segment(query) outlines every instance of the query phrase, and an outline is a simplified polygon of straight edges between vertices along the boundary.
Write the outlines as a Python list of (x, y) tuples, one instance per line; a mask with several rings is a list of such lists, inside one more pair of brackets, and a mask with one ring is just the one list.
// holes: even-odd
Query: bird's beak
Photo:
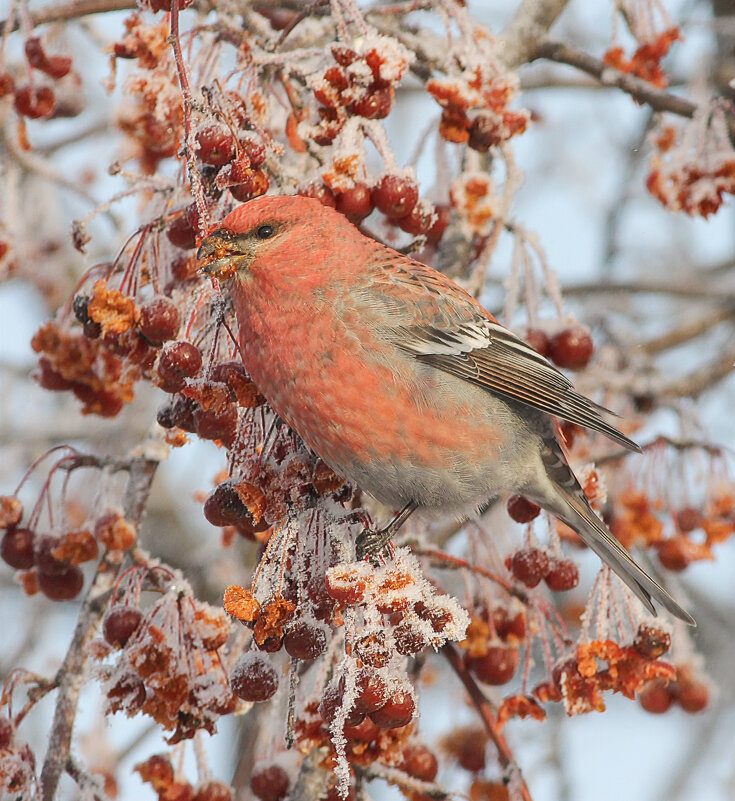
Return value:
[(218, 229), (204, 239), (197, 253), (197, 257), (202, 263), (201, 270), (208, 275), (223, 280), (232, 277), (243, 267), (247, 266), (250, 260), (249, 255), (244, 250), (239, 236), (225, 229)]

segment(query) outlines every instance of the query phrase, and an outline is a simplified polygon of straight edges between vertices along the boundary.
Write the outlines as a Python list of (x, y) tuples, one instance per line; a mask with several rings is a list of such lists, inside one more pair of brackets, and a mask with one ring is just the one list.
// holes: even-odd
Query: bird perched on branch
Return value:
[(386, 505), (402, 511), (383, 531), (365, 531), (357, 540), (359, 556), (378, 552), (417, 507), (464, 515), (502, 494), (519, 494), (547, 510), (571, 527), (655, 614), (652, 597), (680, 619), (693, 624), (693, 619), (632, 559), (590, 507), (557, 439), (557, 417), (597, 431), (635, 452), (640, 448), (608, 422), (611, 413), (575, 391), (568, 379), (539, 354), (497, 322), (474, 298), (440, 273), (360, 233), (343, 215), (308, 197), (259, 197), (237, 208), (203, 242), (198, 253), (206, 273), (224, 280), (238, 319), (241, 356), (251, 377), (273, 408), (331, 468)]

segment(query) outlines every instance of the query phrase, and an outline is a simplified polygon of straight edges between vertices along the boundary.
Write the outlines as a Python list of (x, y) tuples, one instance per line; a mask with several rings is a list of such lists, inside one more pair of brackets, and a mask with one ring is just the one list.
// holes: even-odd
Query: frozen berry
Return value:
[(364, 713), (358, 712), (354, 706), (348, 709), (345, 708), (344, 693), (344, 677), (329, 684), (324, 690), (318, 709), (320, 716), (325, 723), (330, 724), (340, 716), (344, 716), (344, 727), (354, 727), (360, 725), (365, 717)]
[(415, 182), (411, 179), (389, 174), (384, 176), (372, 191), (372, 196), (375, 206), (384, 214), (390, 218), (399, 218), (408, 214), (416, 204), (418, 197), (418, 189)]
[(317, 658), (325, 651), (327, 642), (326, 631), (322, 625), (304, 620), (294, 622), (288, 627), (284, 639), (284, 646), (287, 653), (294, 658), (311, 660)]
[(388, 701), (389, 693), (385, 682), (378, 674), (368, 670), (364, 669), (358, 674), (356, 682), (357, 696), (355, 703), (355, 709), (360, 712), (365, 714), (369, 714), (375, 711), (384, 705)]
[(345, 605), (355, 605), (363, 602), (367, 586), (367, 579), (362, 566), (358, 567), (343, 565), (330, 568), (326, 575), (326, 589), (328, 594), (339, 603)]
[(518, 649), (501, 645), (490, 645), (486, 655), (478, 657), (468, 657), (466, 661), (468, 667), (477, 677), (481, 682), (491, 685), (501, 685), (510, 681), (518, 668), (519, 660)]
[(202, 439), (213, 440), (220, 440), (228, 445), (235, 439), (238, 419), (237, 408), (235, 404), (227, 404), (220, 409), (215, 410), (214, 408), (206, 410), (199, 408), (193, 413), (193, 420), (197, 433)]
[(594, 350), (592, 338), (584, 329), (578, 327), (565, 329), (553, 336), (549, 342), (549, 356), (556, 365), (560, 367), (575, 370), (583, 368), (589, 363)]
[(511, 559), (511, 571), (514, 577), (530, 588), (537, 586), (549, 571), (550, 561), (546, 552), (538, 548), (532, 547), (521, 549), (515, 552)]
[(513, 495), (508, 499), (507, 506), (508, 515), (516, 522), (521, 523), (529, 523), (539, 515), (540, 511), (540, 507), (532, 503), (519, 495)]
[(194, 344), (184, 341), (175, 341), (165, 345), (161, 352), (158, 364), (158, 373), (165, 384), (166, 391), (177, 391), (183, 388), (186, 378), (191, 378), (197, 375), (202, 365), (202, 353)]
[(348, 104), (347, 108), (349, 112), (358, 116), (368, 119), (382, 119), (388, 116), (392, 108), (394, 91), (389, 85), (388, 87), (369, 87), (362, 96), (353, 101)]
[(434, 219), (434, 210), (430, 203), (421, 202), (416, 204), (412, 210), (405, 216), (397, 220), (399, 227), (404, 231), (415, 236), (426, 234), (431, 227)]
[(139, 331), (151, 343), (157, 345), (174, 338), (178, 332), (180, 321), (179, 311), (174, 303), (166, 297), (158, 296), (143, 304), (140, 309)]
[(142, 613), (138, 608), (123, 604), (116, 604), (109, 608), (104, 617), (102, 626), (103, 636), (107, 643), (117, 648), (123, 648), (138, 628), (143, 617)]
[(418, 779), (425, 782), (433, 782), (438, 772), (438, 762), (436, 757), (432, 751), (426, 746), (422, 744), (414, 743), (408, 745), (403, 749), (402, 758), (399, 768), (414, 778)]
[(196, 153), (200, 160), (207, 164), (218, 166), (223, 166), (231, 161), (235, 152), (235, 140), (230, 131), (223, 127), (211, 125), (196, 133)]
[(29, 569), (34, 565), (34, 544), (35, 534), (31, 529), (10, 527), (4, 534), (0, 546), (0, 557), (11, 567), (22, 570)]
[(451, 212), (451, 207), (444, 204), (435, 206), (436, 218), (431, 225), (426, 234), (428, 242), (433, 245), (437, 245), (443, 237), (449, 223)]
[(38, 582), (41, 592), (50, 599), (56, 601), (71, 600), (77, 596), (82, 588), (84, 579), (82, 571), (79, 567), (72, 565), (67, 568), (64, 572), (55, 574), (49, 574), (42, 572), (38, 572)]
[(278, 673), (267, 658), (258, 652), (249, 652), (240, 658), (233, 668), (230, 674), (230, 686), (237, 696), (246, 701), (253, 702), (263, 702), (269, 700), (276, 692), (278, 688)]
[(669, 687), (666, 681), (659, 679), (647, 683), (639, 693), (638, 700), (644, 710), (650, 713), (657, 714), (663, 714), (669, 709), (673, 701), (673, 696)]
[(232, 787), (224, 782), (213, 780), (209, 780), (198, 786), (192, 801), (233, 801), (234, 796)]
[(326, 184), (319, 182), (312, 182), (299, 190), (298, 194), (305, 197), (313, 198), (320, 201), (324, 205), (333, 208), (336, 206), (336, 199), (334, 193)]
[(351, 187), (337, 193), (336, 202), (336, 208), (354, 222), (358, 222), (369, 215), (373, 211), (374, 205), (369, 187), (361, 183), (356, 183)]
[(212, 525), (219, 526), (233, 525), (242, 519), (247, 518), (250, 514), (241, 499), (232, 482), (227, 481), (218, 485), (204, 503), (204, 516)]
[(239, 148), (249, 161), (251, 167), (255, 169), (263, 165), (266, 159), (266, 151), (265, 147), (262, 143), (250, 138), (244, 138), (239, 141)]
[(559, 559), (553, 558), (550, 563), (549, 570), (545, 577), (545, 581), (550, 590), (558, 592), (571, 590), (577, 586), (579, 582), (579, 570), (575, 562), (570, 559)]
[(489, 148), (500, 143), (500, 129), (497, 120), (493, 117), (481, 114), (474, 118), (469, 129), (469, 139), (468, 143), (470, 147), (480, 152), (487, 152)]
[(61, 546), (61, 538), (55, 535), (49, 534), (36, 538), (34, 550), (34, 562), (39, 571), (48, 575), (59, 575), (67, 571), (70, 564), (66, 561), (58, 559), (51, 553)]
[(261, 169), (254, 169), (246, 181), (229, 187), (229, 191), (235, 199), (241, 202), (245, 202), (259, 196), (263, 195), (268, 190), (270, 181), (267, 173)]
[(399, 692), (391, 696), (381, 708), (369, 714), (371, 719), (378, 727), (385, 729), (398, 728), (407, 725), (413, 718), (415, 708), (415, 704), (412, 696), (409, 693)]
[(56, 97), (54, 91), (48, 86), (33, 87), (29, 85), (25, 85), (16, 89), (14, 97), (15, 108), (18, 114), (34, 119), (48, 117), (52, 114), (56, 105)]
[(659, 626), (648, 623), (643, 623), (639, 625), (633, 644), (637, 652), (647, 659), (658, 659), (669, 650), (671, 643), (671, 638), (668, 632)]
[(263, 801), (283, 801), (287, 796), (290, 786), (289, 776), (283, 768), (277, 765), (269, 765), (265, 766), (256, 767), (251, 774), (250, 784), (253, 794)]
[(170, 242), (176, 247), (185, 250), (192, 249), (196, 246), (197, 240), (197, 232), (194, 227), (190, 224), (186, 214), (182, 213), (171, 221), (166, 228), (166, 235)]
[(548, 336), (543, 330), (536, 328), (530, 328), (526, 330), (525, 340), (528, 344), (541, 355), (545, 357), (549, 355), (550, 340)]
[(709, 691), (707, 686), (703, 682), (689, 680), (680, 682), (678, 686), (677, 697), (678, 702), (684, 711), (691, 714), (699, 712), (705, 709), (709, 702)]

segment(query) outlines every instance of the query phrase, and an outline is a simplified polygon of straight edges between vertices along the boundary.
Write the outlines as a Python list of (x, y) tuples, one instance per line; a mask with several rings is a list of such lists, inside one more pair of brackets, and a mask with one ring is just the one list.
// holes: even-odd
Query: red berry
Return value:
[(225, 127), (210, 125), (196, 134), (197, 145), (196, 150), (197, 155), (202, 162), (215, 166), (222, 166), (232, 161), (235, 151), (235, 140), (231, 133)]
[(395, 175), (385, 175), (372, 192), (373, 203), (384, 214), (390, 218), (399, 218), (408, 214), (416, 204), (418, 197), (418, 188), (413, 180)]
[(348, 740), (352, 739), (361, 741), (366, 743), (375, 740), (380, 734), (380, 729), (369, 717), (365, 717), (362, 722), (355, 726), (345, 726), (343, 733)]
[(142, 613), (138, 608), (122, 604), (117, 604), (109, 608), (104, 617), (102, 626), (103, 636), (107, 643), (117, 648), (123, 648), (138, 628), (143, 617)]
[(140, 309), (139, 331), (151, 344), (159, 344), (172, 339), (176, 336), (180, 323), (180, 317), (176, 305), (166, 297), (158, 296), (143, 304)]
[(532, 547), (518, 550), (513, 555), (511, 561), (511, 570), (515, 578), (519, 580), (529, 588), (537, 586), (549, 571), (550, 561), (546, 552), (538, 548)]
[(3, 715), (0, 715), (0, 750), (9, 749), (13, 740), (15, 729), (14, 725), (8, 718)]
[(333, 45), (331, 48), (332, 55), (337, 63), (342, 66), (349, 66), (359, 57), (356, 51), (343, 45)]
[(574, 561), (570, 559), (551, 559), (549, 570), (545, 577), (545, 581), (550, 590), (557, 592), (570, 590), (576, 587), (579, 582), (579, 571), (578, 567)]
[(357, 693), (358, 693), (355, 703), (355, 708), (358, 712), (369, 714), (381, 708), (388, 701), (389, 693), (385, 681), (377, 674), (364, 668), (358, 675), (356, 682)]
[(394, 93), (392, 87), (376, 87), (368, 88), (361, 97), (349, 103), (347, 107), (352, 114), (368, 119), (382, 119), (388, 116), (392, 107)]
[(365, 574), (361, 568), (346, 566), (338, 566), (330, 569), (325, 578), (327, 593), (335, 600), (344, 605), (355, 605), (363, 602), (367, 586), (367, 582)]
[(426, 234), (432, 225), (434, 215), (433, 208), (430, 204), (422, 202), (415, 205), (411, 212), (397, 221), (400, 228), (404, 231), (415, 236)]
[(71, 600), (77, 596), (82, 588), (84, 579), (82, 571), (79, 567), (72, 565), (67, 568), (63, 573), (49, 575), (43, 572), (38, 572), (38, 582), (41, 592), (50, 599), (56, 601)]
[(638, 628), (633, 644), (637, 652), (647, 659), (658, 659), (669, 650), (671, 643), (671, 638), (668, 632), (658, 626), (648, 623), (642, 623)]
[(547, 334), (542, 329), (530, 328), (526, 330), (525, 340), (528, 344), (541, 355), (547, 357), (549, 353), (550, 342)]
[(288, 654), (294, 658), (312, 660), (320, 656), (326, 650), (327, 640), (325, 628), (317, 623), (301, 620), (289, 625), (284, 638), (284, 647)]
[(184, 282), (196, 278), (199, 270), (199, 263), (192, 254), (178, 254), (170, 263), (170, 268), (172, 279), (177, 282)]
[(56, 103), (56, 98), (53, 89), (47, 86), (33, 87), (29, 85), (25, 85), (15, 90), (14, 101), (16, 111), (21, 115), (34, 119), (48, 117), (53, 113)]
[(34, 550), (34, 561), (37, 568), (42, 572), (48, 575), (59, 575), (67, 571), (70, 565), (67, 561), (57, 559), (51, 552), (60, 547), (61, 543), (60, 537), (50, 534), (46, 534), (36, 539)]
[(326, 184), (319, 182), (313, 182), (299, 190), (298, 195), (306, 197), (310, 197), (319, 200), (324, 205), (332, 208), (336, 208), (336, 199), (334, 194), (330, 188)]
[(411, 776), (421, 781), (428, 782), (434, 781), (438, 772), (438, 762), (436, 757), (432, 751), (425, 745), (416, 743), (408, 744), (403, 750), (402, 758), (399, 768)]
[(193, 413), (196, 408), (197, 404), (192, 400), (183, 396), (177, 396), (172, 404), (168, 404), (160, 409), (157, 418), (159, 424), (166, 428), (170, 428), (175, 426), (191, 433), (196, 431), (193, 420)]
[(344, 214), (353, 222), (358, 222), (370, 214), (373, 210), (374, 206), (370, 189), (365, 184), (357, 183), (354, 186), (337, 193), (336, 202), (336, 206), (337, 210)]
[(14, 93), (15, 86), (14, 81), (10, 73), (4, 71), (0, 73), (0, 98), (1, 98)]
[(448, 226), (452, 208), (448, 205), (442, 204), (435, 206), (436, 218), (429, 229), (426, 234), (428, 242), (433, 245), (437, 245), (441, 240)]
[(57, 54), (48, 57), (42, 71), (54, 79), (59, 79), (65, 76), (70, 72), (72, 63), (71, 57)]
[(407, 725), (413, 718), (415, 708), (415, 704), (412, 696), (408, 693), (398, 692), (389, 698), (385, 704), (377, 710), (369, 714), (371, 719), (378, 727), (385, 729), (398, 728)]
[(499, 144), (501, 140), (498, 122), (491, 116), (482, 114), (475, 117), (470, 126), (468, 143), (470, 147), (480, 152), (487, 152), (491, 146)]
[(324, 74), (324, 79), (332, 86), (339, 91), (346, 89), (350, 84), (350, 79), (345, 70), (337, 66), (334, 66), (327, 69)]
[(481, 682), (491, 685), (501, 685), (510, 681), (518, 668), (519, 656), (517, 649), (503, 645), (490, 645), (486, 655), (479, 657), (470, 657), (466, 658), (467, 666), (477, 677)]
[(687, 533), (700, 527), (703, 519), (702, 513), (698, 509), (691, 507), (685, 507), (675, 512), (675, 517), (678, 528), (682, 533)]
[(166, 235), (169, 240), (175, 247), (186, 250), (196, 247), (197, 231), (190, 223), (185, 213), (181, 213), (178, 217), (174, 218), (168, 225), (166, 229)]
[(250, 514), (241, 499), (232, 482), (227, 481), (218, 485), (204, 503), (204, 516), (212, 525), (219, 526), (233, 525), (245, 518), (249, 518)]
[(26, 40), (24, 47), (25, 55), (28, 62), (32, 67), (40, 69), (46, 63), (46, 54), (41, 43), (40, 37), (31, 37)]
[(262, 143), (250, 138), (244, 138), (238, 142), (240, 149), (250, 162), (250, 166), (255, 169), (261, 166), (266, 161), (266, 151), (265, 147)]
[(290, 787), (290, 780), (288, 775), (284, 769), (277, 765), (269, 765), (255, 768), (251, 775), (250, 785), (253, 793), (255, 795), (263, 801), (281, 801), (286, 798)]
[(240, 658), (230, 673), (230, 684), (234, 693), (243, 700), (251, 702), (263, 702), (268, 700), (277, 692), (279, 680), (277, 672), (266, 657), (257, 652), (248, 652)]
[(683, 571), (690, 564), (691, 559), (687, 551), (686, 544), (683, 537), (673, 537), (662, 541), (658, 545), (658, 554), (661, 564), (667, 569), (678, 572)]
[(237, 406), (233, 404), (227, 404), (223, 408), (215, 410), (214, 408), (206, 410), (199, 408), (194, 411), (193, 420), (197, 433), (202, 439), (213, 440), (220, 440), (227, 444), (233, 442), (236, 436), (238, 417)]
[(593, 341), (589, 334), (580, 327), (565, 329), (553, 336), (549, 343), (549, 356), (554, 363), (560, 367), (575, 370), (583, 368), (589, 363), (594, 350)]
[(269, 184), (269, 178), (267, 173), (261, 169), (255, 169), (245, 182), (229, 187), (229, 191), (235, 199), (241, 202), (245, 202), (259, 196), (263, 195), (268, 190)]
[(358, 712), (354, 707), (347, 710), (344, 709), (344, 679), (337, 680), (339, 681), (334, 681), (325, 688), (318, 710), (321, 717), (325, 723), (330, 724), (340, 715), (345, 715), (344, 727), (355, 727), (361, 724), (365, 716), (364, 713)]
[(192, 801), (233, 801), (233, 790), (231, 786), (219, 781), (214, 780), (210, 780), (198, 786)]
[(15, 569), (30, 569), (34, 564), (34, 546), (35, 534), (31, 529), (10, 527), (5, 533), (0, 544), (0, 555), (7, 564)]
[(706, 685), (701, 682), (695, 681), (685, 681), (678, 684), (677, 698), (678, 702), (684, 711), (691, 714), (699, 712), (706, 708), (709, 702), (709, 691)]
[(165, 384), (167, 391), (177, 391), (183, 388), (186, 378), (191, 378), (197, 375), (202, 365), (202, 358), (201, 351), (194, 345), (185, 341), (177, 341), (166, 344), (162, 349), (158, 364), (158, 373)]
[(527, 500), (523, 497), (519, 495), (513, 495), (508, 499), (507, 506), (508, 515), (516, 522), (521, 523), (529, 523), (539, 515), (540, 511), (540, 507)]
[(657, 714), (663, 714), (670, 708), (673, 698), (670, 688), (665, 680), (658, 679), (650, 682), (645, 685), (638, 695), (638, 699), (643, 709), (650, 713)]

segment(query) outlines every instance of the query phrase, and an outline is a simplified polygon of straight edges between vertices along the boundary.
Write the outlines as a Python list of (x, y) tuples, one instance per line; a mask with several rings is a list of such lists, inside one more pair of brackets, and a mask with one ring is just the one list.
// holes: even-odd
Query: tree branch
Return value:
[[(47, 23), (78, 18), (85, 16), (112, 11), (129, 10), (137, 8), (137, 0), (70, 0), (70, 2), (53, 4), (38, 9), (30, 10), (28, 13), (31, 23), (35, 26)], [(19, 28), (19, 21), (17, 17), (11, 20), (0, 21), (0, 35), (2, 35), (9, 24), (11, 33)]]
[(618, 88), (630, 95), (638, 102), (647, 104), (656, 111), (667, 111), (690, 119), (698, 107), (690, 101), (654, 87), (647, 82), (635, 76), (617, 70), (607, 65), (602, 61), (576, 48), (560, 42), (547, 39), (537, 44), (532, 54), (532, 59), (541, 58), (575, 67), (597, 79), (603, 85)]
[(503, 60), (508, 67), (515, 68), (538, 57), (537, 52), (539, 44), (544, 40), (548, 31), (570, 0), (522, 0), (513, 18), (503, 32), (501, 38)]

